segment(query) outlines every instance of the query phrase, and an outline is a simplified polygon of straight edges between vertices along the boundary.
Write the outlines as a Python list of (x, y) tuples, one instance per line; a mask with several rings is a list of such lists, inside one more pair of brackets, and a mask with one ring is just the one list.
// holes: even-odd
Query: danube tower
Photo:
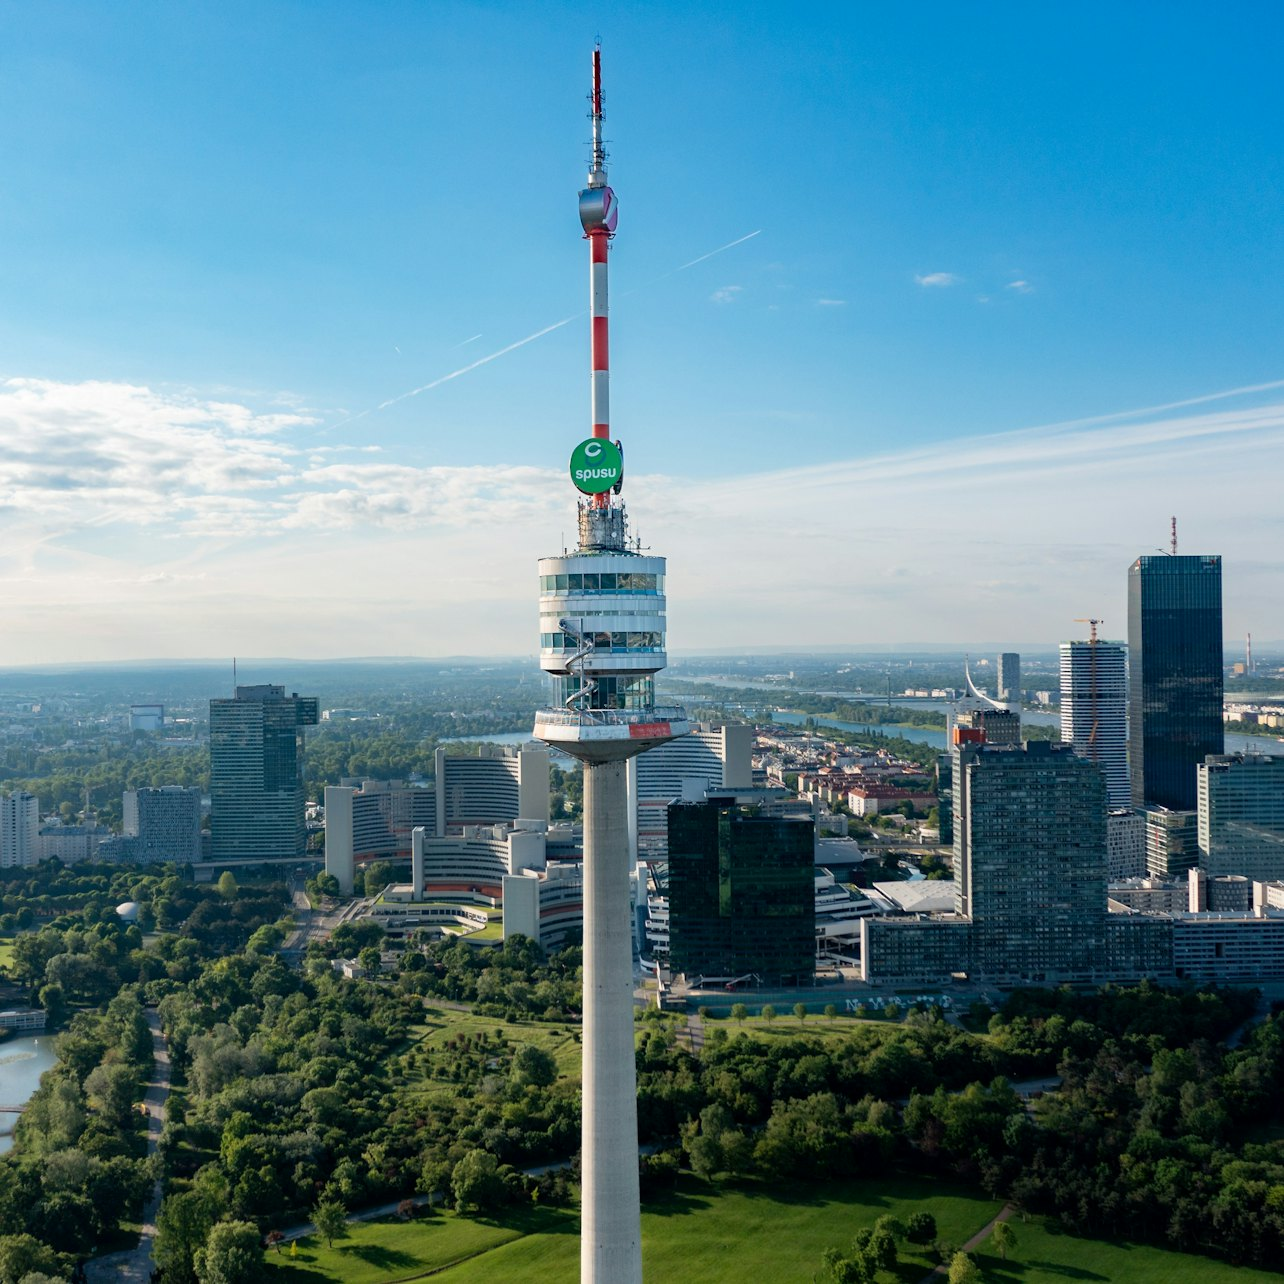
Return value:
[(634, 981), (629, 900), (630, 865), (626, 760), (689, 731), (685, 711), (654, 706), (654, 674), (665, 667), (665, 558), (643, 554), (638, 541), (629, 539), (622, 500), (623, 454), (619, 441), (611, 441), (608, 396), (607, 257), (618, 214), (614, 193), (606, 181), (599, 52), (593, 54), (592, 166), (579, 200), (579, 215), (590, 250), (591, 380), (591, 436), (575, 447), (570, 460), (570, 477), (578, 492), (578, 545), (573, 552), (540, 560), (540, 662), (553, 687), (552, 706), (536, 712), (535, 736), (584, 763), (584, 971), (582, 1091), (581, 1284), (639, 1284), (642, 1279), (633, 1010)]

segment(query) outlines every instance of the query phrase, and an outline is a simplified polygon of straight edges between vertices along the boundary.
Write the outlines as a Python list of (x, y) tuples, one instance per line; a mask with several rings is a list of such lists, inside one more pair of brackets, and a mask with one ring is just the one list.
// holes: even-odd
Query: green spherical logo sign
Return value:
[(607, 492), (620, 480), (623, 470), (622, 451), (607, 438), (590, 438), (580, 443), (573, 452), (570, 462), (570, 476), (577, 489), (586, 494), (599, 494)]

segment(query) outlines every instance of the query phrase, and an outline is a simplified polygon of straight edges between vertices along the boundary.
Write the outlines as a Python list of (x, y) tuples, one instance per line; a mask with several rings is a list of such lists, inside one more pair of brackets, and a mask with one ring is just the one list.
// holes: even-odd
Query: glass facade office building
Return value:
[(211, 831), (211, 858), (216, 861), (247, 859), (292, 859), (306, 853), (306, 832), (302, 764), (303, 728), (318, 723), (318, 699), (285, 694), (283, 686), (237, 686), (235, 698), (210, 701)]
[(1128, 591), (1130, 684), (1129, 695), (1129, 766), (1132, 802), (1137, 807), (1149, 804), (1193, 812), (1197, 804), (1197, 769), (1207, 754), (1221, 754), (1224, 750), (1221, 561), (1219, 556), (1153, 555), (1138, 558), (1129, 569)]
[(814, 976), (815, 948), (814, 822), (753, 815), (750, 809), (722, 802), (675, 804), (669, 808), (669, 876), (670, 963), (673, 970), (691, 976), (735, 978), (754, 974), (765, 984), (798, 983)]

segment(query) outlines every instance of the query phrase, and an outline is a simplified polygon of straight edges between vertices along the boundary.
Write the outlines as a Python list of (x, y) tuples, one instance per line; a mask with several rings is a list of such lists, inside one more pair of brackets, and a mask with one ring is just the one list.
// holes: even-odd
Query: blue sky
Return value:
[[(587, 153), (587, 66), (594, 36), (603, 39), (610, 171), (623, 211), (611, 262), (613, 421), (630, 454), (631, 499), (644, 533), (674, 561), (674, 647), (834, 642), (1055, 641), (1080, 614), (1122, 618), (1123, 569), (1181, 514), (1190, 549), (1227, 555), (1227, 632), (1284, 638), (1277, 551), (1284, 531), (1251, 481), (1280, 467), (1284, 323), (1280, 64), (1284, 14), (1278, 5), (618, 6), (403, 4), (72, 4), (0, 7), (0, 581), (18, 606), (0, 662), (149, 655), (518, 652), (533, 646), (530, 556), (557, 548), (571, 500), (557, 474), (587, 424), (586, 258), (574, 207)], [(426, 391), (378, 408), (568, 318), (576, 320)], [(1025, 431), (1102, 416), (1083, 437)], [(803, 633), (781, 627), (781, 606), (806, 616)], [(1247, 387), (1230, 398), (1151, 411)]]

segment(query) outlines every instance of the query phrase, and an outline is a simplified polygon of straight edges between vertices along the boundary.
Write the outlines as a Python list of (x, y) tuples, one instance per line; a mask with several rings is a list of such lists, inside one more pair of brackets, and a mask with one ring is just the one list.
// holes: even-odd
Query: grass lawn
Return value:
[(14, 947), (14, 940), (11, 938), (0, 938), (0, 966), (6, 967), (12, 962)]
[(800, 1036), (818, 1037), (827, 1042), (839, 1042), (851, 1036), (863, 1027), (874, 1026), (886, 1027), (897, 1023), (880, 1018), (858, 1018), (851, 1016), (828, 1018), (810, 1013), (801, 1023), (791, 1010), (786, 1012), (777, 1008), (777, 1016), (769, 1022), (756, 1015), (749, 1016), (743, 1024), (730, 1018), (709, 1018), (704, 1021), (705, 1039), (715, 1029), (725, 1030), (730, 1038), (749, 1037), (763, 1041), (796, 1038)]
[[(644, 1266), (647, 1279), (695, 1284), (739, 1284), (747, 1278), (769, 1284), (810, 1284), (826, 1247), (846, 1247), (855, 1232), (886, 1212), (904, 1217), (920, 1208), (934, 1213), (941, 1237), (961, 1244), (989, 1221), (1000, 1205), (960, 1186), (921, 1177), (767, 1191), (755, 1185), (719, 1190), (687, 1178), (673, 1195), (645, 1206), (642, 1219)], [(297, 1258), (268, 1254), (275, 1282), (377, 1284), (431, 1275), (444, 1284), (566, 1284), (578, 1278), (578, 1220), (572, 1211), (530, 1210), (496, 1221), (469, 1221), (448, 1213), (407, 1225), (392, 1220), (353, 1226), (351, 1237), (328, 1250), (315, 1239), (301, 1241)], [(987, 1284), (1064, 1284), (1068, 1280), (1165, 1284), (1267, 1284), (1281, 1276), (1154, 1248), (1073, 1238), (1038, 1220), (1013, 1222), (1019, 1242), (1006, 1264), (984, 1246), (976, 1256)], [(882, 1284), (916, 1284), (936, 1263), (931, 1256), (905, 1247), (897, 1271), (880, 1273)]]
[[(421, 1047), (437, 1049), (459, 1034), (475, 1035), (482, 1032), (492, 1036), (498, 1030), (510, 1044), (528, 1043), (540, 1047), (553, 1056), (560, 1074), (578, 1080), (581, 1066), (581, 1045), (575, 1038), (581, 1033), (578, 1025), (531, 1021), (518, 1023), (451, 1009), (432, 1007), (429, 999), (422, 1020), (410, 1028), (407, 1051)], [(405, 1080), (411, 1087), (420, 1082), (427, 1093), (448, 1089), (453, 1094), (458, 1092), (458, 1085), (423, 1080), (417, 1069), (408, 1073)]]
[(1126, 1281), (1130, 1284), (1264, 1284), (1281, 1279), (1279, 1274), (1230, 1265), (1198, 1256), (1181, 1254), (1154, 1247), (1080, 1239), (1061, 1233), (1041, 1218), (1026, 1223), (1013, 1219), (1018, 1245), (1005, 1264), (987, 1241), (974, 1255), (988, 1284), (1063, 1284), (1070, 1279), (1089, 1282)]
[[(810, 1284), (826, 1247), (846, 1247), (855, 1232), (887, 1212), (903, 1217), (919, 1208), (929, 1208), (937, 1218), (941, 1236), (962, 1241), (984, 1225), (1001, 1205), (957, 1187), (920, 1179), (835, 1183), (829, 1186), (799, 1187), (788, 1193), (753, 1186), (719, 1191), (694, 1180), (685, 1181), (673, 1196), (644, 1206), (642, 1221), (644, 1270), (647, 1279), (695, 1284), (740, 1284), (749, 1279), (778, 1284)], [(506, 1284), (558, 1284), (578, 1278), (578, 1238), (535, 1234), (441, 1273), (442, 1284), (471, 1284), (502, 1279)], [(900, 1278), (915, 1283), (937, 1264), (934, 1257), (906, 1252)]]
[(566, 1239), (578, 1245), (578, 1222), (572, 1214), (552, 1210), (522, 1211), (502, 1220), (470, 1220), (448, 1212), (406, 1223), (394, 1218), (350, 1225), (348, 1237), (327, 1248), (322, 1237), (314, 1236), (299, 1240), (297, 1254), (291, 1258), (288, 1246), (266, 1254), (272, 1284), (318, 1284), (322, 1281), (340, 1281), (344, 1284), (368, 1284), (412, 1278), (441, 1270), (450, 1264), (482, 1254), (489, 1260), (489, 1251), (519, 1238)]

